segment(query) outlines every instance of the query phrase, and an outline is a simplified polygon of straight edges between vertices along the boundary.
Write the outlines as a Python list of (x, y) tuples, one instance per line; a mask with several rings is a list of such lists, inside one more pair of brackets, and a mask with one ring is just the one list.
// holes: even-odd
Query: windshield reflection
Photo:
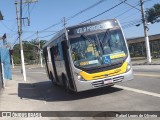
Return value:
[(127, 51), (123, 36), (121, 31), (119, 29), (117, 30), (106, 30), (105, 32), (101, 33), (94, 34), (90, 35), (81, 35), (80, 37), (74, 38), (70, 40), (71, 50), (72, 59), (74, 63), (74, 65), (80, 67), (87, 68), (92, 66), (93, 67), (104, 65), (110, 65), (118, 62), (124, 60), (124, 59), (127, 55)]

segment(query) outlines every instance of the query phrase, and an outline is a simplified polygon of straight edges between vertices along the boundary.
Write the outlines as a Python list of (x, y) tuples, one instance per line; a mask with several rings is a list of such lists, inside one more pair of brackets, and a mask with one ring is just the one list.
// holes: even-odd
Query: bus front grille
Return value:
[(101, 80), (102, 81), (97, 81), (92, 83), (93, 86), (96, 87), (103, 87), (105, 85), (103, 81)]
[(116, 83), (116, 82), (120, 82), (125, 78), (122, 76), (117, 77), (113, 78), (113, 82)]
[[(93, 87), (97, 87), (95, 88), (102, 87), (112, 85), (115, 83), (120, 82), (125, 78), (122, 76), (118, 76), (120, 77), (109, 78), (111, 79), (106, 79), (99, 81), (92, 82)], [(104, 80), (105, 81), (110, 81), (108, 80), (113, 80), (113, 83), (105, 84)]]

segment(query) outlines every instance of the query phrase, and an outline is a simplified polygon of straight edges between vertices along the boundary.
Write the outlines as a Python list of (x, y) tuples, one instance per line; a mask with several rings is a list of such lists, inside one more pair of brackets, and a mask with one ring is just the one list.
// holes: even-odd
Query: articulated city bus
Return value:
[(46, 70), (49, 78), (54, 83), (52, 84), (61, 85), (68, 89), (78, 92), (107, 86), (111, 86), (118, 82), (126, 81), (133, 79), (133, 71), (131, 65), (130, 56), (128, 48), (127, 43), (118, 20), (114, 19), (108, 19), (110, 20), (105, 20), (76, 25), (62, 30), (43, 46), (43, 52), (45, 60), (46, 66)]

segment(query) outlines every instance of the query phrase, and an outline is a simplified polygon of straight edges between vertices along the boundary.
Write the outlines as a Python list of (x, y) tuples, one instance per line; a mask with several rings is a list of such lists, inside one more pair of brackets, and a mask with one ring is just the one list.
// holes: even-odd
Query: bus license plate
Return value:
[(106, 80), (105, 79), (104, 84), (109, 84), (113, 83), (113, 80)]

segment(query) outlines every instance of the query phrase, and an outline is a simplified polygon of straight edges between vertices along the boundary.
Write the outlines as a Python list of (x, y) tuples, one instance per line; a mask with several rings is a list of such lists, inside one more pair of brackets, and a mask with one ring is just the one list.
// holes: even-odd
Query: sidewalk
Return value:
[[(27, 91), (31, 91), (28, 93), (24, 93), (27, 95), (33, 96), (38, 95), (34, 93), (36, 92), (31, 92), (35, 90), (35, 89), (32, 83), (30, 82), (32, 81), (31, 78), (28, 78), (27, 82), (24, 81), (22, 75), (20, 73), (17, 75), (13, 74), (12, 77), (14, 79), (5, 81), (5, 88), (0, 90), (0, 114), (2, 114), (1, 111), (10, 111), (14, 112), (18, 111), (21, 112), (30, 111), (31, 113), (35, 111), (36, 112), (45, 110), (43, 108), (47, 109), (44, 103), (44, 101), (40, 100), (35, 100), (31, 99), (23, 98), (20, 97), (21, 92), (18, 90), (23, 89), (30, 89)], [(0, 117), (1, 120), (35, 120), (59, 120), (59, 118), (57, 117), (50, 117), (52, 118), (44, 117), (46, 118), (39, 117), (41, 118), (35, 117), (28, 118), (18, 117), (13, 118), (9, 117)], [(20, 88), (20, 85), (22, 85), (25, 84), (28, 86), (26, 87)], [(28, 87), (29, 86), (31, 87)]]
[(154, 59), (152, 59), (151, 63), (147, 63), (147, 60), (144, 58), (131, 58), (131, 62), (133, 66), (138, 65), (160, 65), (160, 58)]
[[(13, 74), (12, 76), (12, 80), (6, 80), (5, 83), (5, 88), (1, 90), (0, 99), (0, 111), (16, 111), (27, 110), (29, 107), (25, 101), (18, 97), (18, 88), (20, 83), (26, 83), (23, 80), (22, 76), (21, 75), (17, 75)], [(28, 109), (29, 110), (30, 110), (32, 109)], [(22, 107), (23, 106), (25, 107)]]

